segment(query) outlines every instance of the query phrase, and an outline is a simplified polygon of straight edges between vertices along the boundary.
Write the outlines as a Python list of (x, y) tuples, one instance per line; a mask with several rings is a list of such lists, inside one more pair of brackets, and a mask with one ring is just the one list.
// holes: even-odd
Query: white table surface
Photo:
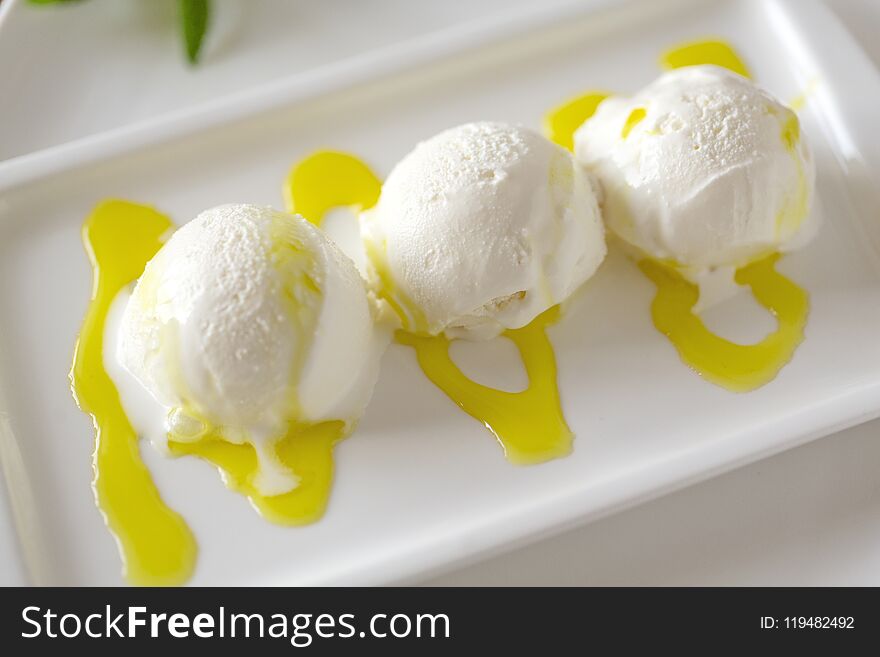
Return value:
[[(55, 9), (9, 6), (9, 0), (0, 0), (0, 12), (11, 13), (0, 31), (0, 159), (6, 159), (195, 104), (294, 73), (308, 71), (387, 44), (533, 4), (535, 0), (449, 0), (441, 2), (402, 0), (216, 0), (216, 23), (208, 41), (203, 64), (194, 71), (184, 66), (173, 24), (173, 0), (95, 0)], [(709, 584), (772, 585), (879, 585), (880, 577), (880, 419), (837, 434), (571, 531), (422, 582), (431, 585), (699, 585)], [(875, 0), (826, 0), (880, 68), (880, 3)], [(32, 72), (45, 66), (63, 71), (64, 85), (46, 85)], [(37, 115), (43, 130), (28, 133), (17, 128)], [(59, 49), (42, 48), (43, 38), (52, 38), (70, 57), (58, 58)], [(84, 41), (105, 43), (101, 50), (78, 47)], [(8, 536), (1, 536), (0, 555), (10, 549)], [(146, 57), (151, 63), (148, 71), (138, 64)]]

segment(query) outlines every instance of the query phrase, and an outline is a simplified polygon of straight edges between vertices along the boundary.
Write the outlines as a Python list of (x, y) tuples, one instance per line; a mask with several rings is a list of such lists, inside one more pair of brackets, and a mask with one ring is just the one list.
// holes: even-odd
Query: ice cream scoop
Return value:
[(449, 129), (423, 142), (397, 164), (385, 182), (378, 204), (361, 216), (361, 229), (368, 256), (370, 283), (397, 308), (410, 332), (481, 340), (529, 324), (538, 314), (562, 301), (594, 273), (606, 254), (603, 228), (591, 179), (565, 150), (525, 127), (481, 121)]
[(165, 427), (175, 441), (193, 441), (211, 431), (232, 442), (252, 442), (258, 450), (285, 434), (290, 423), (309, 424), (339, 419), (350, 425), (361, 416), (377, 378), (379, 357), (389, 337), (376, 323), (363, 281), (351, 261), (315, 227), (300, 217), (250, 205), (225, 205), (206, 211), (178, 230), (149, 263), (122, 311), (115, 358), (167, 412)]
[[(682, 360), (707, 380), (733, 391), (745, 392), (769, 383), (793, 356), (803, 337), (809, 310), (809, 294), (774, 268), (781, 251), (793, 250), (812, 238), (818, 225), (816, 215), (810, 211), (815, 173), (813, 162), (796, 114), (742, 75), (711, 64), (673, 69), (632, 97), (612, 97), (604, 100), (574, 135), (575, 155), (599, 178), (604, 190), (604, 215), (608, 226), (639, 261), (639, 268), (658, 288), (650, 309), (654, 325), (676, 348)], [(744, 289), (776, 319), (776, 328), (757, 342), (745, 344), (718, 335), (703, 322), (702, 311)], [(714, 41), (707, 52), (717, 55), (720, 49), (726, 64), (748, 72), (733, 49)], [(670, 52), (678, 57), (684, 53), (706, 53), (705, 44), (696, 43)]]
[(815, 174), (812, 158), (795, 113), (747, 78), (727, 70), (709, 65), (688, 67), (670, 71), (633, 96), (607, 98), (575, 134), (575, 156), (600, 179), (604, 192), (603, 213), (609, 229), (641, 254), (657, 260), (671, 261), (693, 280), (716, 268), (736, 268), (777, 250), (792, 250), (813, 237), (817, 222), (809, 211)]

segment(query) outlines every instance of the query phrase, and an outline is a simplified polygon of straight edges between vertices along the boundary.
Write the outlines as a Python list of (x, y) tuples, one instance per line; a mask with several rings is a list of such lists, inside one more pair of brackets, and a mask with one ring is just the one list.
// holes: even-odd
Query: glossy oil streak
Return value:
[(544, 133), (547, 138), (571, 152), (574, 147), (574, 133), (586, 120), (592, 117), (601, 102), (611, 94), (600, 92), (587, 92), (564, 103), (549, 111), (544, 117)]
[(444, 336), (422, 336), (404, 332), (398, 332), (397, 341), (415, 348), (420, 366), (427, 377), (464, 411), (479, 421), (496, 437), (509, 461), (522, 465), (538, 463), (568, 455), (571, 451), (573, 436), (565, 421), (559, 399), (555, 354), (544, 329), (558, 318), (559, 310), (557, 306), (545, 312), (523, 328), (505, 331), (503, 335), (511, 340), (518, 349), (529, 379), (529, 387), (519, 392), (501, 391), (476, 383), (464, 375), (449, 355), (450, 340)]
[(751, 74), (747, 66), (734, 48), (724, 41), (716, 40), (701, 40), (678, 45), (664, 52), (659, 59), (662, 67), (670, 69), (701, 65), (714, 65), (728, 69), (750, 79)]
[(683, 361), (708, 381), (737, 392), (750, 391), (771, 381), (791, 358), (802, 340), (809, 310), (809, 299), (805, 291), (774, 269), (780, 254), (774, 254), (737, 270), (735, 279), (738, 284), (748, 286), (757, 302), (773, 314), (778, 323), (777, 329), (758, 343), (751, 345), (736, 344), (712, 333), (692, 309), (699, 297), (699, 290), (672, 267), (647, 259), (638, 263), (641, 269), (657, 287), (657, 294), (651, 306), (652, 319), (657, 329), (666, 336), (675, 347)]
[(92, 297), (77, 344), (70, 377), (73, 393), (81, 409), (92, 416), (95, 428), (94, 489), (97, 504), (118, 544), (128, 582), (142, 585), (174, 585), (186, 581), (193, 571), (197, 549), (195, 540), (183, 519), (164, 504), (140, 456), (137, 434), (125, 414), (115, 385), (105, 370), (103, 356), (104, 327), (111, 304), (121, 290), (141, 274), (147, 262), (162, 246), (164, 237), (174, 225), (168, 218), (148, 207), (111, 199), (98, 205), (84, 224), (83, 238), (93, 269), (94, 281)]
[(333, 476), (333, 446), (346, 435), (344, 422), (327, 422), (309, 426), (291, 426), (287, 435), (272, 446), (280, 462), (297, 476), (298, 486), (287, 493), (271, 496), (261, 495), (254, 485), (260, 469), (255, 449), (251, 444), (235, 444), (212, 435), (191, 444), (169, 440), (169, 447), (173, 455), (195, 455), (217, 466), (221, 472), (224, 483), (231, 489), (248, 497), (252, 505), (266, 519), (278, 525), (302, 525), (314, 522), (322, 517), (329, 499)]

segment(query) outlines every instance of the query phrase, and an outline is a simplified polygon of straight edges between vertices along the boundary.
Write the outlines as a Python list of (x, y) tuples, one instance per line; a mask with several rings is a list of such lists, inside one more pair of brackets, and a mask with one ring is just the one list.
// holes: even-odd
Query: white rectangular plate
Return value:
[[(801, 122), (816, 154), (822, 231), (813, 245), (783, 260), (781, 269), (809, 290), (813, 302), (806, 340), (776, 381), (750, 394), (732, 394), (707, 383), (686, 368), (649, 320), (652, 286), (627, 259), (614, 252), (551, 332), (560, 365), (559, 383), (567, 419), (578, 437), (571, 457), (535, 467), (510, 466), (488, 433), (424, 379), (409, 349), (395, 345), (387, 352), (373, 401), (356, 434), (337, 448), (336, 481), (327, 515), (311, 527), (284, 530), (262, 521), (243, 498), (226, 490), (211, 466), (191, 458), (166, 460), (145, 445), (142, 451), (167, 502), (189, 521), (201, 544), (194, 584), (362, 584), (406, 581), (591, 519), (880, 414), (880, 224), (876, 220), (880, 141), (874, 131), (880, 88), (875, 71), (825, 8), (817, 2), (638, 2), (568, 7), (471, 27), (333, 67), (319, 76), (304, 76), (204, 108), (0, 164), (0, 451), (19, 542), (32, 582), (63, 584), (121, 584), (119, 557), (91, 496), (92, 429), (71, 399), (66, 376), (90, 287), (90, 271), (80, 243), (80, 224), (97, 200), (116, 196), (155, 205), (182, 223), (207, 207), (234, 201), (281, 206), (280, 183), (292, 163), (319, 146), (359, 153), (383, 175), (418, 141), (444, 128), (469, 120), (496, 119), (538, 126), (546, 109), (586, 89), (631, 92), (658, 75), (657, 58), (663, 49), (686, 39), (720, 35), (740, 49), (760, 83), (785, 100), (809, 90)], [(708, 320), (733, 337), (751, 337), (769, 323), (743, 299), (715, 312)], [(493, 365), (471, 345), (459, 355), (491, 377), (511, 370), (511, 363)], [(510, 353), (493, 344), (490, 353), (506, 359)]]

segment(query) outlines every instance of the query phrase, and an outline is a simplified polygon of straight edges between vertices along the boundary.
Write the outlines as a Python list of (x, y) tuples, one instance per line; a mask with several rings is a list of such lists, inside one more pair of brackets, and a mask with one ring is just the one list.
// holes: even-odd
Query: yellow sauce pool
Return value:
[(275, 524), (295, 526), (312, 523), (323, 515), (329, 499), (333, 475), (333, 446), (346, 435), (343, 422), (328, 422), (316, 425), (292, 427), (284, 438), (273, 445), (280, 463), (296, 475), (298, 486), (287, 493), (271, 496), (262, 495), (254, 485), (260, 470), (255, 449), (249, 444), (234, 444), (215, 436), (209, 436), (194, 443), (169, 441), (169, 447), (173, 455), (195, 455), (217, 466), (221, 472), (224, 483), (231, 489), (248, 497), (251, 503), (262, 516)]
[(664, 52), (660, 58), (661, 66), (667, 69), (672, 69), (700, 65), (714, 65), (728, 69), (751, 79), (751, 74), (746, 64), (731, 45), (721, 40), (710, 39), (684, 43), (676, 46)]
[(735, 275), (736, 283), (749, 287), (757, 302), (771, 313), (779, 323), (777, 329), (755, 345), (745, 345), (734, 343), (712, 333), (692, 309), (699, 297), (699, 289), (671, 266), (647, 259), (640, 262), (639, 267), (657, 287), (657, 294), (651, 306), (652, 319), (657, 329), (666, 336), (675, 347), (683, 361), (708, 381), (736, 392), (750, 391), (771, 381), (791, 358), (803, 338), (809, 307), (808, 297), (805, 291), (775, 270), (774, 266), (780, 256), (776, 253), (739, 269)]
[(631, 111), (621, 131), (621, 138), (625, 140), (629, 135), (632, 129), (646, 117), (647, 113), (646, 108), (640, 107)]
[(546, 114), (544, 120), (544, 133), (547, 138), (571, 152), (574, 147), (574, 133), (586, 120), (593, 116), (601, 102), (611, 94), (593, 91), (573, 98), (561, 104)]
[(103, 358), (104, 325), (112, 303), (120, 291), (141, 274), (147, 262), (159, 249), (173, 225), (168, 218), (148, 207), (111, 199), (98, 205), (84, 224), (83, 239), (94, 273), (92, 297), (77, 345), (70, 377), (73, 393), (81, 409), (92, 416), (95, 429), (94, 488), (97, 504), (118, 544), (124, 565), (124, 574), (129, 582), (141, 585), (175, 585), (187, 581), (194, 568), (197, 549), (194, 537), (181, 517), (165, 505), (140, 457), (138, 436), (124, 413), (115, 385), (105, 370)]
[(546, 327), (558, 319), (559, 307), (555, 306), (538, 317), (524, 328), (505, 331), (503, 335), (511, 340), (519, 350), (529, 381), (528, 388), (518, 392), (501, 391), (475, 382), (464, 375), (451, 358), (449, 352), (451, 341), (444, 336), (426, 336), (403, 332), (398, 332), (397, 341), (415, 348), (420, 366), (427, 377), (464, 411), (479, 421), (496, 437), (509, 461), (519, 465), (534, 464), (565, 456), (571, 452), (573, 436), (564, 418), (558, 394), (555, 354), (545, 332)]

